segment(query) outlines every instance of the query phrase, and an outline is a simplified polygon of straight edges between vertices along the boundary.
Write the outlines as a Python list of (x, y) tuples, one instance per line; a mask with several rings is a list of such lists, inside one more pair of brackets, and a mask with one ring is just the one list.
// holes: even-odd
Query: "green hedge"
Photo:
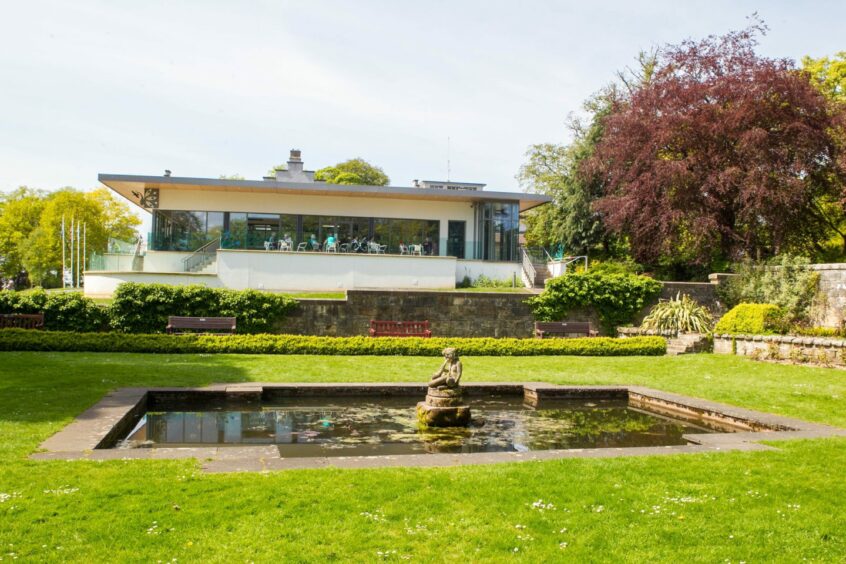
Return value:
[(662, 286), (660, 282), (644, 276), (598, 267), (584, 272), (571, 273), (549, 280), (543, 292), (527, 301), (537, 319), (541, 321), (564, 321), (572, 309), (583, 308), (593, 308), (598, 314), (604, 331), (609, 334), (614, 333), (617, 326), (631, 323), (635, 316), (639, 312), (660, 293)]
[(87, 332), (104, 331), (110, 329), (130, 333), (161, 333), (165, 331), (168, 316), (192, 316), (196, 317), (223, 316), (237, 317), (238, 333), (261, 333), (271, 331), (274, 324), (297, 306), (297, 300), (286, 296), (253, 290), (235, 290), (211, 288), (200, 285), (174, 286), (159, 284), (123, 283), (118, 287), (110, 306), (100, 306), (79, 292), (46, 292), (40, 289), (28, 292), (0, 291), (0, 313), (44, 313), (46, 329)]
[(168, 316), (191, 316), (196, 317), (219, 316), (237, 317), (237, 329), (239, 333), (260, 333), (270, 331), (275, 323), (297, 306), (296, 300), (282, 295), (252, 290), (241, 291), (215, 288), (199, 285), (174, 286), (162, 284), (123, 283), (116, 289), (110, 309), (110, 321), (112, 328), (118, 331), (132, 333), (160, 333), (165, 331)]
[(734, 307), (722, 317), (716, 326), (714, 332), (718, 334), (772, 334), (783, 333), (787, 331), (786, 312), (781, 308), (772, 304), (753, 304), (743, 303)]
[(479, 356), (524, 356), (547, 355), (604, 356), (663, 355), (666, 351), (666, 341), (660, 337), (550, 339), (546, 340), (502, 338), (417, 338), (325, 337), (265, 334), (224, 336), (204, 335), (178, 335), (107, 333), (78, 333), (9, 329), (0, 331), (0, 350), (9, 351), (129, 352), (148, 353), (227, 353), (252, 354), (363, 355), (440, 356), (446, 346), (458, 347), (460, 354)]
[(87, 331), (88, 332), (106, 330), (109, 324), (109, 313), (107, 308), (97, 305), (93, 300), (86, 298), (79, 292), (54, 292), (48, 293), (41, 289), (37, 289), (30, 292), (0, 291), (0, 313), (45, 313), (45, 328), (52, 330)]

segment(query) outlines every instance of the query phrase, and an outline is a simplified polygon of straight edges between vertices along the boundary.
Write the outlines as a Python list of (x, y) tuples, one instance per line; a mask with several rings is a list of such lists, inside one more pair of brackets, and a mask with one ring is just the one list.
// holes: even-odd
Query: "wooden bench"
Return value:
[(535, 337), (542, 339), (546, 337), (564, 337), (579, 336), (590, 337), (597, 336), (598, 332), (592, 329), (589, 322), (535, 322)]
[(208, 332), (223, 335), (236, 333), (236, 317), (191, 317), (169, 316), (166, 330), (168, 334), (179, 334), (197, 332)]
[(370, 320), (370, 326), (369, 333), (371, 337), (391, 336), (396, 337), (422, 337), (427, 338), (431, 337), (431, 333), (428, 320), (424, 321), (388, 321)]
[(0, 328), (42, 329), (44, 328), (44, 316), (43, 312), (38, 314), (4, 314), (0, 315)]

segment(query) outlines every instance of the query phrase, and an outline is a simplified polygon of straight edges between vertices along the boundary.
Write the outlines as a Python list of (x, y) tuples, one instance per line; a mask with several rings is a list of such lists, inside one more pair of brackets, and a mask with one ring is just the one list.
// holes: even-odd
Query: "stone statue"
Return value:
[(443, 350), (444, 361), (438, 371), (434, 373), (428, 385), (432, 388), (439, 388), (443, 387), (452, 388), (458, 388), (462, 373), (462, 365), (455, 348), (450, 347)]
[(468, 425), (471, 417), (470, 408), (463, 401), (463, 392), (460, 386), (460, 381), (462, 374), (462, 366), (455, 348), (450, 347), (443, 350), (444, 361), (439, 370), (433, 374), (428, 384), (428, 391), (425, 401), (417, 403), (417, 414), (419, 423), (425, 427), (458, 427)]

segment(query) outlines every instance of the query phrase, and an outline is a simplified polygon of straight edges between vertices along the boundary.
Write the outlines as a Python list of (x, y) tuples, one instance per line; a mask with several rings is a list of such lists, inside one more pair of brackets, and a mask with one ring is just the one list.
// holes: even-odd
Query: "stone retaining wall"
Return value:
[(846, 340), (834, 338), (825, 338), (773, 335), (725, 335), (714, 335), (713, 350), (715, 354), (734, 354), (761, 359), (778, 360), (793, 360), (799, 362), (807, 362), (841, 364), (846, 364)]
[(523, 293), (349, 290), (346, 300), (300, 300), (300, 307), (286, 318), (276, 329), (285, 333), (330, 336), (368, 335), (370, 320), (429, 320), (434, 337), (528, 337), (532, 335), (534, 319), (531, 311), (525, 301), (532, 295)]
[[(448, 337), (506, 337), (527, 338), (533, 336), (534, 316), (525, 301), (532, 296), (527, 293), (412, 291), (401, 290), (348, 290), (346, 300), (300, 300), (300, 306), (276, 327), (277, 332), (286, 333), (325, 336), (344, 336), (367, 335), (370, 320), (429, 320), (433, 335)], [(675, 297), (677, 292), (687, 293), (714, 311), (719, 308), (713, 285), (705, 283), (687, 283), (665, 282), (660, 298)], [(567, 319), (574, 321), (588, 321), (596, 328), (600, 328), (598, 316), (590, 309), (572, 311)], [(638, 325), (650, 308), (651, 304), (635, 318)]]

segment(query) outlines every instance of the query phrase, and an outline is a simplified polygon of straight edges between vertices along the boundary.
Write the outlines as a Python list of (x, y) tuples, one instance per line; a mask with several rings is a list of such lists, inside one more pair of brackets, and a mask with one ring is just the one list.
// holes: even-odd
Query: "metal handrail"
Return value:
[(190, 255), (183, 260), (185, 272), (192, 272), (196, 268), (201, 268), (210, 262), (209, 257), (215, 255), (220, 246), (221, 239), (217, 238), (205, 244), (196, 250)]
[(581, 256), (576, 256), (566, 257), (561, 260), (563, 268), (563, 273), (566, 274), (568, 265), (580, 260), (584, 262), (584, 270), (587, 271), (588, 269), (588, 258), (585, 254)]
[(527, 278), (530, 283), (534, 286), (536, 279), (537, 274), (531, 259), (530, 255), (525, 247), (520, 247), (523, 271)]

